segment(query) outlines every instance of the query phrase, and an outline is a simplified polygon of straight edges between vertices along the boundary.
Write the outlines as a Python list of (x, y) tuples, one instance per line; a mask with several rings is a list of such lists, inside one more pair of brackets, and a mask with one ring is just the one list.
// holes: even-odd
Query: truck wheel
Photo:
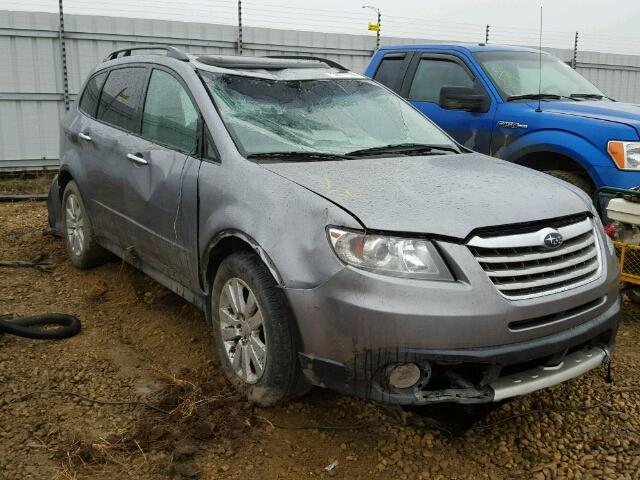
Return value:
[(63, 235), (70, 260), (74, 266), (80, 269), (87, 269), (105, 261), (109, 255), (96, 241), (90, 220), (82, 198), (75, 182), (71, 180), (66, 186), (62, 199)]
[(626, 295), (626, 296), (629, 301), (634, 304), (639, 305), (640, 305), (640, 287), (632, 287), (624, 291)]
[(226, 376), (239, 392), (247, 396), (248, 400), (262, 406), (271, 406), (284, 402), (298, 393), (301, 375), (290, 316), (285, 296), (260, 258), (251, 252), (238, 252), (227, 257), (220, 265), (213, 283), (211, 295), (211, 315), (216, 345), (222, 368)]
[(582, 175), (578, 173), (560, 170), (549, 170), (544, 172), (559, 179), (563, 180), (579, 188), (585, 192), (590, 196), (592, 196), (594, 192), (593, 188), (589, 181)]

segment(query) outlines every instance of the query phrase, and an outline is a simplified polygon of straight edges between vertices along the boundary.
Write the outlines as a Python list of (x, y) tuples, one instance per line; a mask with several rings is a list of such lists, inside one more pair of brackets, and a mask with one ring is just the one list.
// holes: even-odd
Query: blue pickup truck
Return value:
[(479, 44), (427, 44), (383, 47), (375, 53), (365, 73), (407, 99), (416, 107), (467, 148), (546, 172), (591, 192), (602, 186), (629, 188), (640, 184), (640, 106), (613, 101), (568, 65), (551, 55), (527, 48)]

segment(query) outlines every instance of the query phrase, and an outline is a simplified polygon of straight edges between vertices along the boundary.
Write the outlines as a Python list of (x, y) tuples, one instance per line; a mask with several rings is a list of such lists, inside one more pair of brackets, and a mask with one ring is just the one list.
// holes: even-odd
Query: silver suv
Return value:
[(619, 314), (618, 269), (614, 251), (587, 196), (569, 184), (534, 171), (464, 149), (394, 92), (331, 61), (307, 57), (244, 57), (186, 54), (172, 47), (137, 47), (112, 52), (88, 77), (79, 99), (62, 122), (61, 166), (49, 196), (50, 227), (64, 237), (72, 263), (81, 269), (94, 266), (111, 251), (203, 310), (212, 326), (222, 366), (229, 380), (255, 402), (268, 406), (302, 393), (312, 384), (389, 403), (422, 404), (444, 401), (474, 403), (498, 401), (562, 382), (601, 365), (612, 349)]

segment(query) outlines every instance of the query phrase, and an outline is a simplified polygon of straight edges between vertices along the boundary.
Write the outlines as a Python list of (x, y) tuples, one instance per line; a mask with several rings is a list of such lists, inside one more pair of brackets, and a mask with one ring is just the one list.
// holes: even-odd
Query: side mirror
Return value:
[(489, 109), (490, 99), (484, 92), (479, 92), (474, 88), (455, 86), (446, 86), (441, 88), (439, 104), (443, 109), (462, 110), (473, 112), (485, 112)]

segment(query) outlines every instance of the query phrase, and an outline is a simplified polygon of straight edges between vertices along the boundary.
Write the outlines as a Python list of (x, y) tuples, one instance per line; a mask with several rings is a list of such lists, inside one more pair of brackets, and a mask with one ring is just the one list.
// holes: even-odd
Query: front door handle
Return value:
[(141, 157), (141, 154), (134, 154), (130, 153), (126, 155), (127, 159), (128, 159), (133, 162), (140, 165), (148, 165), (148, 161)]
[(82, 132), (78, 133), (78, 135), (79, 138), (88, 142), (91, 142), (92, 140), (92, 138), (88, 135)]

